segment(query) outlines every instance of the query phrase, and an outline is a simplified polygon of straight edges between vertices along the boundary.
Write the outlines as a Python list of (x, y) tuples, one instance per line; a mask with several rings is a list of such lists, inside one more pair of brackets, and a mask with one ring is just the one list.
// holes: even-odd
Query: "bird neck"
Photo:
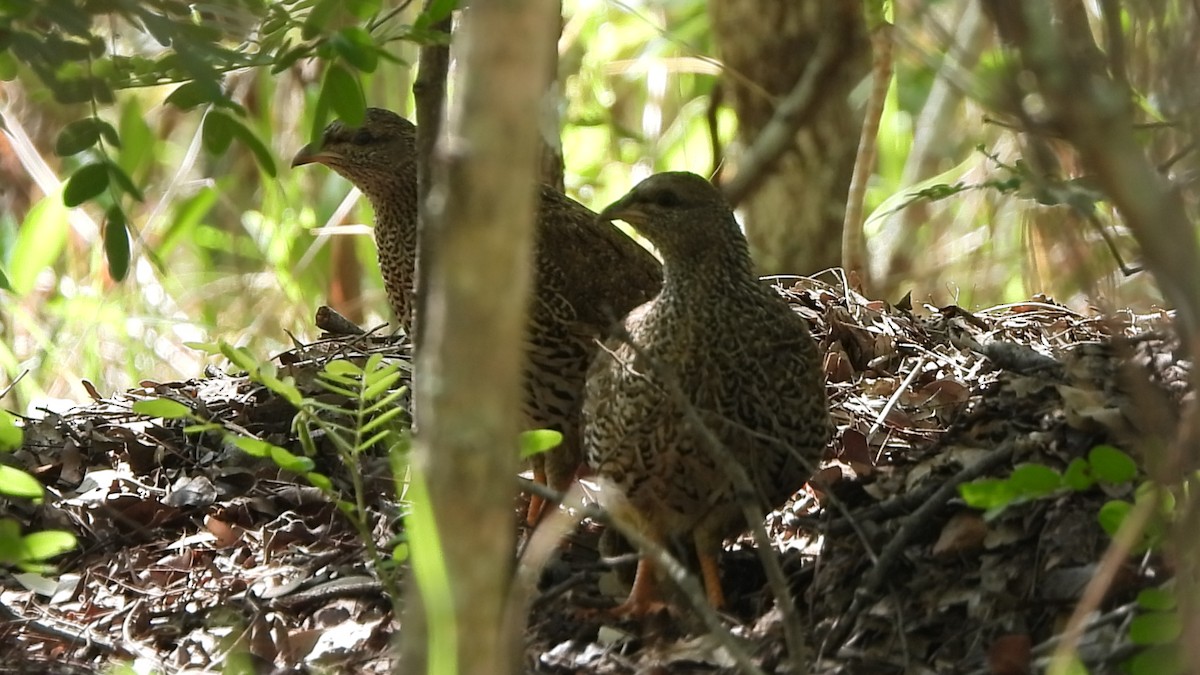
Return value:
[(415, 305), (415, 274), (417, 251), (417, 233), (418, 223), (416, 174), (415, 165), (402, 167), (397, 172), (395, 180), (386, 185), (378, 186), (367, 195), (375, 213), (375, 238), (378, 251), (381, 271), (389, 304), (396, 319), (406, 333), (411, 335)]
[(663, 297), (680, 299), (686, 301), (704, 302), (716, 295), (736, 295), (757, 289), (757, 282), (751, 271), (751, 260), (744, 240), (740, 240), (734, 247), (723, 241), (720, 245), (700, 246), (688, 251), (660, 251), (663, 256)]

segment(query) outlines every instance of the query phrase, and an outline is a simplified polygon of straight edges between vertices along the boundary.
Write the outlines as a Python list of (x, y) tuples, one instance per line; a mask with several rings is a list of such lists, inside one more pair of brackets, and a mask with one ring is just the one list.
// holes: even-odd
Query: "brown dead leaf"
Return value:
[(874, 461), (865, 436), (860, 432), (854, 429), (846, 429), (841, 436), (837, 458), (849, 464), (856, 474), (860, 477), (866, 477), (874, 471)]
[(964, 511), (955, 515), (944, 525), (937, 541), (933, 546), (932, 553), (936, 556), (953, 556), (973, 552), (981, 549), (988, 530), (987, 525), (979, 514), (973, 511)]
[(963, 384), (953, 379), (943, 378), (929, 383), (920, 388), (920, 392), (928, 396), (930, 400), (939, 405), (951, 405), (965, 402), (970, 397), (970, 390)]
[(988, 652), (988, 664), (991, 675), (1025, 675), (1031, 672), (1032, 659), (1031, 646), (1031, 640), (1029, 634), (1008, 634), (997, 637), (990, 646)]
[(840, 347), (836, 346), (824, 355), (823, 370), (827, 381), (832, 382), (845, 382), (850, 381), (853, 376), (853, 368), (848, 358)]

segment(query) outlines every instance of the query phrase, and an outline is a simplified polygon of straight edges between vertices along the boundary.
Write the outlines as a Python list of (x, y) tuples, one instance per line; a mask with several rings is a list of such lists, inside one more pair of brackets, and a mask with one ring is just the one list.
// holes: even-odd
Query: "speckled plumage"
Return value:
[[(660, 294), (631, 313), (624, 322), (626, 337), (610, 339), (590, 370), (584, 406), (584, 445), (588, 461), (605, 482), (605, 504), (660, 542), (681, 539), (697, 547), (710, 600), (722, 602), (714, 559), (723, 540), (748, 528), (732, 481), (686, 419), (678, 397), (681, 393), (731, 456), (748, 471), (764, 510), (776, 509), (804, 484), (810, 474), (796, 453), (815, 466), (832, 432), (817, 349), (804, 320), (753, 275), (746, 241), (728, 205), (714, 185), (694, 174), (678, 172), (653, 175), (602, 212), (601, 218), (626, 220), (656, 246), (662, 256), (665, 281)], [(642, 566), (626, 609), (635, 613), (652, 595), (653, 577)], [(679, 384), (674, 395), (666, 377)]]
[[(554, 489), (566, 489), (582, 461), (579, 418), (587, 367), (598, 348), (596, 339), (633, 308), (653, 297), (662, 284), (660, 266), (650, 253), (608, 223), (598, 222), (593, 212), (553, 188), (541, 186), (535, 243), (536, 275), (527, 342), (525, 413), (531, 426), (557, 429), (565, 434), (562, 446), (534, 459), (535, 473)], [(414, 278), (417, 244), (417, 171), (415, 149), (416, 126), (391, 111), (370, 107), (361, 128), (334, 122), (327, 127), (320, 142), (300, 150), (292, 164), (323, 163), (356, 185), (367, 197), (375, 210), (375, 237), (389, 304), (405, 332), (411, 331), (414, 306)]]

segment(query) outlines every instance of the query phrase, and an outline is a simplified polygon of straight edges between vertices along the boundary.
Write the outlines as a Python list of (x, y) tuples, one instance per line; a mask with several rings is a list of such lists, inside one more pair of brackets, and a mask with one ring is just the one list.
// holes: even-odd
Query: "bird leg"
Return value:
[(626, 616), (641, 617), (655, 612), (663, 608), (664, 604), (659, 598), (654, 561), (643, 556), (639, 561), (632, 589), (626, 601), (607, 612), (614, 616)]
[(697, 553), (707, 597), (711, 606), (715, 609), (723, 608), (725, 601), (720, 581), (718, 561), (716, 555), (698, 551)]
[[(535, 525), (539, 522), (546, 503), (546, 500), (537, 494), (531, 494), (526, 515), (526, 523), (531, 526)], [(533, 481), (540, 485), (547, 485), (547, 478), (543, 462), (539, 462), (535, 460), (533, 470)]]

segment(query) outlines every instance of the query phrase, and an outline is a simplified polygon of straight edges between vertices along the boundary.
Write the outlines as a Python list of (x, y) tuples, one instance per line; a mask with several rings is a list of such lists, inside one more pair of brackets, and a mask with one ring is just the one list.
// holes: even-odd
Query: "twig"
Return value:
[(881, 19), (871, 33), (874, 56), (873, 79), (864, 119), (861, 129), (856, 158), (848, 193), (843, 224), (842, 253), (842, 266), (851, 273), (857, 273), (864, 286), (870, 288), (869, 269), (866, 263), (866, 254), (863, 230), (863, 214), (866, 188), (875, 165), (876, 145), (880, 121), (893, 71), (892, 52), (892, 25)]
[(833, 626), (822, 643), (821, 652), (829, 645), (840, 646), (876, 591), (883, 583), (889, 571), (904, 550), (929, 523), (933, 515), (947, 503), (955, 494), (959, 485), (984, 474), (1010, 459), (1015, 449), (1015, 442), (1005, 441), (991, 454), (975, 464), (965, 467), (938, 487), (921, 506), (911, 513), (881, 552), (874, 566), (856, 590), (851, 605)]
[(792, 145), (796, 131), (817, 102), (820, 85), (836, 64), (835, 57), (839, 51), (838, 40), (827, 34), (819, 43), (813, 56), (793, 89), (779, 104), (773, 116), (739, 163), (738, 173), (722, 189), (731, 206), (735, 206), (751, 193), (766, 176), (769, 170), (784, 152)]

